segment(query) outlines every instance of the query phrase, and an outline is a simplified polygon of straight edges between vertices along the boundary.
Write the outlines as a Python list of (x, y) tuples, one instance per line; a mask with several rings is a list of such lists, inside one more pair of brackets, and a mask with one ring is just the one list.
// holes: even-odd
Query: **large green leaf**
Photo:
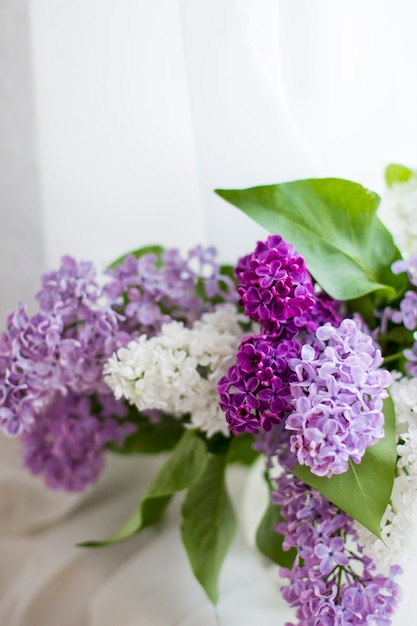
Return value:
[(282, 548), (283, 540), (283, 536), (274, 530), (276, 524), (282, 521), (283, 519), (280, 513), (280, 507), (269, 502), (264, 515), (258, 527), (256, 535), (256, 542), (260, 552), (276, 564), (287, 568), (291, 568), (294, 562), (296, 555), (296, 550), (292, 548), (286, 551)]
[(237, 207), (272, 233), (279, 234), (303, 255), (311, 273), (324, 290), (336, 299), (349, 300), (369, 293), (378, 292), (385, 299), (392, 299), (401, 289), (404, 279), (388, 271), (392, 263), (399, 256), (390, 234), (375, 215), (379, 201), (378, 195), (351, 181), (333, 178), (322, 179), (309, 179), (239, 190), (216, 190), (217, 194)]
[(122, 528), (105, 541), (88, 541), (79, 545), (90, 547), (101, 546), (116, 543), (126, 539), (136, 534), (146, 527), (160, 521), (173, 493), (183, 490), (196, 483), (204, 471), (207, 463), (207, 450), (205, 442), (199, 437), (195, 431), (187, 430), (152, 481), (142, 501)]
[(182, 539), (194, 574), (213, 603), (217, 603), (218, 597), (218, 579), (221, 567), (234, 535), (236, 528), (236, 518), (229, 497), (226, 490), (224, 477), (227, 455), (213, 455), (209, 461), (205, 472), (197, 483), (189, 489), (183, 507), (183, 522), (181, 527)]
[(294, 471), (295, 476), (307, 484), (321, 492), (325, 497), (347, 513), (379, 538), (381, 534), (381, 519), (390, 500), (395, 472), (397, 454), (396, 449), (395, 422), (395, 412), (392, 400), (389, 396), (384, 403), (385, 427), (385, 436), (375, 445), (368, 448), (360, 464), (351, 463), (348, 471), (344, 474), (334, 475), (330, 478), (316, 476), (305, 466), (297, 465)]

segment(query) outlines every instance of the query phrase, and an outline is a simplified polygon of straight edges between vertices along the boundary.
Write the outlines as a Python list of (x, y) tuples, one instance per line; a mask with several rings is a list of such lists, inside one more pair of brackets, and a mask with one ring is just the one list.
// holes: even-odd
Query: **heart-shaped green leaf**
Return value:
[(206, 470), (198, 482), (189, 489), (183, 507), (183, 522), (181, 528), (182, 538), (194, 575), (200, 583), (211, 601), (216, 605), (218, 598), (218, 579), (221, 567), (234, 535), (236, 528), (236, 518), (225, 485), (224, 479), (226, 462), (226, 455), (213, 455), (208, 462)]
[(78, 545), (85, 547), (97, 547), (116, 543), (126, 539), (136, 534), (146, 527), (160, 521), (173, 493), (186, 489), (198, 481), (207, 464), (207, 448), (205, 443), (193, 430), (186, 430), (182, 437), (152, 481), (142, 501), (122, 528), (105, 541), (88, 541)]
[(386, 300), (392, 299), (402, 289), (403, 278), (389, 271), (392, 262), (401, 256), (394, 245), (392, 237), (376, 216), (376, 210), (379, 203), (378, 195), (351, 181), (333, 178), (323, 179), (309, 179), (239, 190), (216, 190), (217, 194), (239, 208), (271, 233), (278, 234), (294, 246), (305, 259), (310, 272), (323, 289), (336, 299), (350, 300), (375, 291)]
[(395, 422), (395, 412), (392, 400), (389, 396), (384, 402), (385, 428), (385, 436), (375, 445), (368, 448), (360, 464), (351, 463), (348, 471), (339, 475), (334, 475), (330, 478), (315, 476), (307, 466), (297, 465), (293, 472), (295, 476), (321, 493), (329, 500), (356, 520), (378, 537), (381, 535), (381, 519), (390, 500), (395, 472), (397, 454), (396, 449)]

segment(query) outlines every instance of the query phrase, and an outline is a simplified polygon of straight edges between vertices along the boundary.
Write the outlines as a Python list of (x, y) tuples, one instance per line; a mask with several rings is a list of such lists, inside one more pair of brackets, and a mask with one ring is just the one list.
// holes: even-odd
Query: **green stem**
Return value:
[(398, 352), (385, 357), (383, 361), (383, 363), (384, 365), (388, 363), (392, 362), (403, 356), (403, 351), (400, 351)]

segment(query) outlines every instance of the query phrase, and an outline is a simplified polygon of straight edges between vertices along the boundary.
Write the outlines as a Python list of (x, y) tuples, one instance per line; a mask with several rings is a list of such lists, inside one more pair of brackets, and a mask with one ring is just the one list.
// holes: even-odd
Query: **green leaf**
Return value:
[(284, 539), (282, 535), (276, 532), (274, 529), (276, 523), (283, 521), (280, 511), (280, 507), (269, 502), (264, 515), (258, 527), (256, 535), (256, 542), (260, 552), (273, 562), (283, 567), (291, 568), (294, 562), (296, 555), (296, 550), (293, 548), (287, 551), (283, 550), (282, 544)]
[(260, 453), (253, 448), (253, 444), (255, 440), (254, 436), (248, 433), (241, 433), (243, 434), (233, 435), (228, 454), (228, 463), (237, 463), (248, 466), (252, 464), (258, 458)]
[(79, 544), (85, 547), (93, 547), (107, 545), (119, 542), (136, 534), (146, 527), (160, 521), (173, 493), (183, 490), (193, 485), (200, 477), (204, 471), (207, 464), (207, 449), (204, 441), (192, 430), (187, 430), (184, 434), (152, 481), (142, 501), (122, 528), (105, 541), (90, 541)]
[(216, 605), (218, 598), (218, 579), (221, 567), (234, 535), (236, 528), (236, 519), (225, 485), (224, 478), (226, 462), (226, 455), (213, 455), (209, 461), (205, 472), (197, 483), (190, 488), (186, 497), (183, 508), (183, 522), (181, 528), (182, 538), (194, 575), (200, 583), (211, 601)]
[(172, 449), (180, 439), (184, 431), (183, 425), (181, 421), (170, 416), (166, 415), (159, 422), (155, 423), (150, 422), (148, 418), (139, 416), (135, 421), (137, 429), (134, 433), (126, 438), (122, 446), (118, 448), (117, 444), (111, 444), (109, 447), (113, 452), (121, 454), (137, 454), (139, 453), (152, 454), (158, 453)]
[(330, 478), (314, 476), (307, 466), (297, 465), (293, 472), (295, 476), (321, 493), (329, 500), (356, 520), (378, 537), (381, 535), (381, 519), (390, 500), (395, 472), (397, 454), (396, 449), (395, 422), (395, 412), (392, 400), (389, 396), (384, 402), (385, 428), (385, 436), (375, 445), (368, 448), (360, 464), (351, 463), (348, 471), (344, 474), (334, 475)]
[(305, 259), (310, 272), (323, 289), (336, 299), (349, 300), (370, 293), (377, 292), (387, 300), (395, 297), (403, 284), (403, 279), (389, 271), (392, 262), (401, 256), (394, 245), (392, 237), (376, 216), (376, 211), (379, 201), (378, 195), (351, 181), (333, 178), (321, 179), (309, 179), (239, 190), (216, 190), (217, 194), (239, 208), (246, 214), (272, 233), (278, 234), (294, 246)]
[(148, 245), (127, 253), (119, 257), (108, 265), (108, 269), (113, 269), (119, 265), (123, 263), (128, 256), (132, 255), (137, 259), (147, 254), (155, 254), (159, 260), (164, 251), (163, 247), (159, 245)]
[(393, 183), (403, 183), (408, 181), (414, 174), (412, 170), (402, 165), (398, 164), (391, 164), (386, 167), (385, 174), (385, 179), (388, 187), (392, 187)]

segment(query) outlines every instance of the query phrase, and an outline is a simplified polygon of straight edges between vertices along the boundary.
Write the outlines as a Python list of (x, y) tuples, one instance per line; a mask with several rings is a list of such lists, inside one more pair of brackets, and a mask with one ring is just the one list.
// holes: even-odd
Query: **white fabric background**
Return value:
[[(0, 254), (1, 316), (21, 299), (31, 302), (41, 270), (54, 266), (65, 252), (103, 264), (131, 248), (154, 242), (186, 248), (202, 241), (217, 245), (223, 260), (234, 262), (263, 232), (213, 194), (215, 187), (242, 187), (312, 176), (338, 176), (354, 179), (379, 192), (383, 191), (383, 168), (391, 161), (417, 166), (416, 5), (406, 0), (245, 0), (0, 0)], [(210, 626), (216, 623), (212, 609), (190, 575), (177, 537), (175, 508), (161, 532), (152, 530), (118, 547), (96, 552), (74, 549), (74, 542), (111, 532), (136, 503), (157, 460), (113, 459), (100, 486), (82, 497), (46, 492), (40, 483), (21, 470), (15, 442), (0, 439), (0, 624), (7, 626), (92, 626), (129, 625)], [(285, 623), (274, 578), (254, 556), (241, 535), (225, 565), (219, 611), (222, 626)], [(395, 625), (416, 626), (411, 586)], [(243, 476), (234, 476), (233, 493), (239, 494)]]

